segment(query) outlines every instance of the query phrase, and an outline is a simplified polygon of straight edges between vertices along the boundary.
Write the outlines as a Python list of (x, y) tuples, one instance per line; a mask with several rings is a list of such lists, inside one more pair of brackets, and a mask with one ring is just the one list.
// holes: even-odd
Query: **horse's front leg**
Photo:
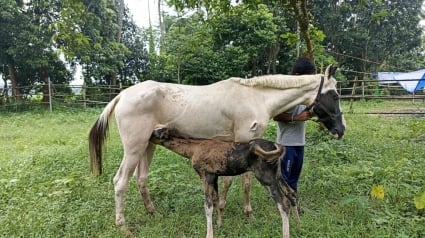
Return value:
[(242, 174), (242, 179), (243, 195), (243, 199), (244, 203), (243, 207), (244, 209), (244, 213), (247, 217), (251, 218), (253, 217), (253, 213), (252, 208), (250, 202), (251, 181), (252, 180), (250, 172), (245, 172), (247, 173)]
[(151, 199), (147, 185), (149, 168), (154, 154), (155, 148), (155, 144), (149, 143), (147, 148), (146, 151), (141, 159), (138, 164), (134, 174), (142, 199), (144, 203), (145, 208), (149, 214), (153, 214), (155, 212), (155, 208)]

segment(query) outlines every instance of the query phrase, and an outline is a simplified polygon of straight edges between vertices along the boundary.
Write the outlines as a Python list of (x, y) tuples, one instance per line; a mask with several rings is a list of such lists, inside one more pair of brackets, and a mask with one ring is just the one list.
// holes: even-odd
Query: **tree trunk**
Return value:
[[(121, 42), (121, 38), (123, 26), (124, 10), (124, 5), (125, 7), (124, 0), (119, 0), (118, 3), (118, 17), (117, 21), (118, 27), (116, 37), (116, 42), (119, 43)], [(112, 72), (111, 77), (111, 84), (113, 88), (117, 85), (117, 72)], [(110, 97), (115, 93), (115, 89), (113, 89), (112, 88)]]
[(4, 82), (4, 87), (1, 93), (0, 101), (0, 105), (3, 105), (4, 101), (3, 102), (3, 97), (5, 97), (7, 103), (8, 101), (8, 86), (6, 78), (5, 79), (4, 74), (2, 78)]
[(294, 10), (294, 13), (297, 20), (299, 26), (300, 32), (306, 44), (306, 56), (312, 60), (313, 63), (314, 61), (313, 49), (312, 45), (311, 40), (309, 33), (309, 21), (306, 3), (306, 0), (290, 0), (290, 3)]
[(180, 84), (181, 84), (180, 73), (180, 62), (178, 62), (177, 65), (177, 83)]
[(121, 42), (121, 38), (123, 26), (124, 11), (124, 7), (125, 5), (124, 0), (121, 0), (117, 3), (119, 4), (118, 9), (118, 28), (116, 37), (116, 41), (119, 43)]
[(163, 49), (163, 44), (165, 33), (165, 26), (162, 19), (161, 4), (161, 0), (158, 0), (158, 16), (160, 32), (160, 39), (159, 50), (160, 54), (162, 53)]
[(41, 78), (44, 83), (43, 90), (43, 95), (42, 102), (46, 104), (47, 105), (49, 101), (49, 79), (48, 70), (46, 68), (42, 68), (41, 71)]
[(257, 60), (256, 58), (252, 60), (252, 68), (251, 77), (253, 77), (258, 76), (257, 65)]
[(267, 70), (267, 74), (276, 74), (276, 62), (277, 56), (280, 50), (280, 42), (277, 36), (277, 39), (275, 43), (270, 47), (269, 51), (268, 62), (269, 62)]
[(8, 67), (9, 75), (11, 81), (12, 87), (12, 96), (13, 96), (15, 100), (20, 100), (20, 95), (17, 82), (16, 73), (15, 65), (12, 63), (8, 63)]

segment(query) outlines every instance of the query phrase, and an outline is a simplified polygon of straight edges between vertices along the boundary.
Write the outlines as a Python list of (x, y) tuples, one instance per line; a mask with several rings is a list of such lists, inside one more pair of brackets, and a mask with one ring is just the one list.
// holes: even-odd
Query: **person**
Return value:
[[(312, 116), (310, 112), (306, 110), (306, 106), (302, 105), (298, 105), (293, 108), (285, 112), (279, 114), (273, 118), (278, 123), (277, 136), (277, 142), (286, 146), (286, 151), (281, 162), (281, 166), (282, 176), (291, 188), (297, 192), (297, 187), (301, 172), (304, 158), (305, 132), (305, 121), (309, 120)], [(316, 72), (315, 66), (308, 57), (299, 57), (293, 65), (291, 74), (294, 75), (315, 74)]]

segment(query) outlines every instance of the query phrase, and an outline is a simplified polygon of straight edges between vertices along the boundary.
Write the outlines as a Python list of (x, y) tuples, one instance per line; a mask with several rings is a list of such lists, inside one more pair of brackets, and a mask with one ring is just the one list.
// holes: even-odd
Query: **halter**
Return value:
[(313, 110), (314, 110), (314, 106), (316, 106), (316, 104), (319, 104), (319, 100), (322, 94), (321, 93), (323, 86), (324, 82), (324, 78), (325, 77), (321, 76), (321, 79), (318, 92), (315, 99), (313, 103), (308, 106), (307, 106), (305, 110), (312, 112), (310, 113), (314, 113)]
[(342, 112), (336, 113), (332, 113), (326, 108), (322, 106), (319, 101), (322, 95), (323, 95), (321, 92), (323, 88), (324, 80), (324, 76), (321, 76), (321, 79), (318, 92), (316, 97), (313, 103), (308, 106), (307, 106), (305, 110), (307, 110), (311, 113), (317, 115), (314, 111), (314, 108), (317, 107), (321, 107), (322, 109), (328, 116), (324, 118), (318, 118), (317, 121), (319, 122), (323, 122), (334, 119), (337, 117), (342, 115)]

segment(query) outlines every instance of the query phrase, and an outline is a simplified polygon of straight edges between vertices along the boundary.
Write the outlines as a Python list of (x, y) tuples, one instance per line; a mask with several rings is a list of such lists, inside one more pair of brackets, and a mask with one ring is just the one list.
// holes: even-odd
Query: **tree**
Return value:
[(62, 71), (61, 75), (65, 77), (51, 79), (56, 82), (65, 83), (70, 80), (70, 75), (62, 72), (66, 71), (64, 65), (60, 61), (58, 56), (55, 51), (54, 35), (55, 33), (55, 24), (61, 3), (58, 1), (34, 0), (25, 5), (21, 1), (19, 6), (13, 1), (1, 0), (6, 2), (3, 4), (9, 7), (2, 12), (5, 19), (1, 21), (6, 26), (5, 43), (1, 45), (5, 53), (1, 58), (4, 62), (8, 64), (9, 72), (9, 77), (12, 81), (13, 93), (18, 99), (20, 93), (17, 89), (17, 86), (31, 85), (37, 82), (44, 83), (43, 101), (47, 101), (48, 89), (48, 81), (52, 71)]
[(136, 83), (137, 79), (142, 81), (148, 79), (149, 69), (148, 71), (149, 63), (149, 53), (146, 44), (147, 40), (147, 36), (146, 32), (139, 28), (132, 20), (130, 15), (128, 15), (129, 12), (127, 8), (124, 13), (122, 36), (121, 43), (125, 45), (130, 52), (124, 59), (122, 67), (119, 67), (119, 72), (121, 83), (125, 85), (131, 85)]
[[(387, 1), (383, 0), (369, 1), (346, 1), (330, 2), (313, 0), (312, 3), (315, 7), (312, 11), (318, 27), (324, 30), (326, 34), (325, 44), (328, 50), (338, 54), (338, 61), (342, 63), (343, 67), (352, 70), (364, 72), (378, 71), (382, 66), (386, 70), (395, 70), (387, 63), (392, 62), (397, 65), (406, 60), (406, 52), (410, 52), (420, 46), (420, 42), (421, 30), (418, 25), (420, 8), (424, 1)], [(354, 56), (349, 58), (343, 55)], [(374, 64), (370, 62), (376, 62), (379, 64)]]
[(68, 61), (80, 62), (84, 69), (84, 76), (86, 83), (92, 84), (92, 77), (97, 83), (110, 84), (113, 80), (113, 76), (123, 64), (125, 57), (130, 53), (123, 43), (117, 42), (119, 31), (118, 17), (119, 13), (118, 2), (114, 1), (100, 1), (78, 0), (63, 0), (64, 7), (61, 13), (62, 19), (59, 25), (59, 29), (58, 40), (60, 48), (64, 51)]
[[(243, 0), (239, 1), (244, 5), (248, 6), (253, 9), (260, 4), (273, 5), (276, 7), (283, 9), (291, 9), (299, 26), (300, 33), (305, 41), (306, 47), (306, 55), (314, 61), (313, 43), (310, 38), (309, 31), (310, 24), (309, 15), (310, 14), (307, 8), (307, 0), (283, 0), (285, 1), (277, 0), (266, 1), (262, 0)], [(232, 0), (217, 0), (213, 1), (207, 0), (170, 0), (169, 4), (173, 6), (178, 10), (181, 10), (185, 8), (195, 9), (199, 9), (203, 7), (206, 9), (208, 15), (213, 14), (222, 13), (226, 13), (232, 10)]]
[[(227, 12), (215, 15), (211, 19), (212, 27), (215, 29), (214, 34), (215, 44), (222, 52), (225, 48), (234, 47), (238, 47), (243, 50), (246, 55), (245, 57), (250, 59), (250, 62), (243, 65), (245, 70), (249, 72), (253, 76), (265, 73), (265, 69), (268, 58), (269, 49), (273, 47), (278, 40), (278, 26), (275, 24), (273, 15), (269, 10), (267, 6), (263, 4), (260, 4), (254, 7), (243, 5), (236, 6)], [(245, 68), (247, 66), (250, 68)]]
[(0, 0), (2, 7), (0, 10), (0, 29), (4, 29), (0, 33), (0, 61), (2, 65), (7, 65), (7, 71), (1, 72), (4, 74), (8, 74), (8, 78), (11, 80), (12, 86), (12, 93), (15, 97), (19, 95), (17, 78), (16, 75), (16, 64), (15, 59), (13, 53), (11, 49), (16, 41), (21, 26), (24, 26), (24, 23), (28, 21), (27, 17), (23, 14), (20, 7), (15, 0)]

